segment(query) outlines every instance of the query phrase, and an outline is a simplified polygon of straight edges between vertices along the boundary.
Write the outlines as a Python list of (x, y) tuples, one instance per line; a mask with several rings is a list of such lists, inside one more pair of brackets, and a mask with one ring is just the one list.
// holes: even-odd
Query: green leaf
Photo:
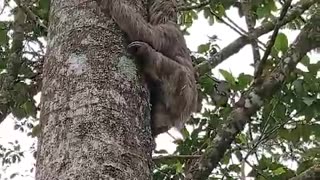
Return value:
[(233, 85), (237, 84), (235, 83), (235, 79), (232, 74), (227, 71), (223, 70), (224, 69), (219, 69), (219, 71), (223, 76), (227, 82), (228, 82), (232, 85)]
[(269, 9), (265, 7), (260, 7), (262, 6), (258, 7), (256, 12), (258, 17), (258, 19), (260, 19), (264, 17), (269, 15)]
[(298, 95), (303, 93), (304, 91), (303, 84), (303, 80), (302, 79), (298, 79), (296, 80), (292, 83), (295, 91)]
[(296, 129), (293, 130), (293, 133), (297, 134), (299, 137), (300, 138), (304, 139), (302, 140), (305, 141), (309, 140), (310, 134), (311, 136), (311, 131), (309, 129), (308, 125), (297, 125)]
[(26, 117), (26, 113), (22, 107), (15, 107), (12, 111), (12, 113), (16, 118), (21, 119)]
[(189, 13), (187, 13), (185, 17), (185, 23), (189, 25), (187, 26), (191, 26), (193, 21), (193, 18), (191, 14)]
[(300, 135), (297, 133), (293, 133), (293, 129), (292, 131), (287, 129), (280, 129), (278, 132), (279, 137), (285, 139), (294, 143), (299, 141)]
[(0, 30), (0, 43), (1, 47), (2, 45), (6, 45), (8, 42), (7, 30), (2, 30), (4, 29)]
[(28, 100), (28, 101), (25, 102), (22, 106), (27, 115), (29, 115), (35, 118), (36, 116), (36, 107), (34, 103)]
[(300, 63), (307, 67), (310, 65), (310, 60), (309, 56), (306, 55), (301, 59)]
[(186, 138), (190, 136), (189, 131), (185, 128), (184, 127), (181, 131), (181, 133), (184, 139), (185, 138)]
[(286, 35), (282, 33), (279, 33), (276, 38), (274, 46), (276, 49), (282, 52), (286, 52), (288, 49), (288, 40)]
[(209, 17), (209, 21), (208, 22), (211, 27), (213, 25), (215, 21), (214, 17), (210, 16)]
[(4, 59), (0, 58), (0, 71), (1, 71), (6, 68), (7, 64), (7, 59)]
[[(19, 173), (14, 173), (10, 175), (10, 179), (11, 179), (15, 178), (18, 174)], [(13, 156), (13, 161), (15, 161), (14, 158), (16, 156)]]
[(280, 167), (274, 170), (273, 169), (273, 173), (276, 175), (279, 175), (284, 173), (287, 171), (282, 167)]
[(274, 0), (272, 0), (268, 1), (268, 4), (267, 4), (270, 10), (273, 11), (277, 11), (278, 9)]
[(312, 74), (317, 75), (317, 74), (320, 69), (320, 63), (318, 62), (314, 64), (309, 64), (307, 67), (309, 72)]
[(205, 7), (203, 10), (204, 17), (207, 19), (207, 18), (211, 16), (211, 11), (209, 7)]
[(26, 65), (27, 64), (22, 64), (19, 71), (19, 74), (22, 74), (26, 77), (30, 77), (34, 76), (34, 73), (31, 68)]
[(238, 143), (236, 144), (240, 144), (245, 145), (247, 142), (245, 134), (241, 133), (242, 134), (238, 134), (236, 140), (234, 140)]
[(199, 53), (203, 54), (209, 50), (210, 48), (210, 43), (205, 43), (207, 44), (202, 44), (198, 46), (198, 51), (197, 49), (198, 53)]
[(191, 11), (190, 12), (190, 13), (193, 19), (196, 20), (198, 19), (198, 14), (193, 10)]
[(300, 163), (299, 162), (299, 167), (297, 169), (297, 174), (299, 174), (311, 167), (313, 164), (313, 160), (306, 160), (304, 161)]
[(221, 5), (219, 4), (216, 9), (217, 14), (219, 17), (223, 17), (221, 16), (225, 15), (225, 8)]
[(285, 117), (286, 113), (286, 109), (287, 109), (285, 105), (281, 103), (282, 104), (277, 104), (276, 108), (274, 110), (274, 116), (277, 117), (277, 120), (282, 120), (282, 119), (284, 120), (286, 116)]
[(49, 7), (50, 3), (49, 5), (50, 1), (48, 0), (40, 0), (39, 3), (39, 7), (46, 10), (49, 10)]
[(311, 106), (316, 100), (316, 98), (314, 97), (304, 97), (302, 98), (304, 103), (308, 106)]
[(253, 78), (251, 75), (246, 75), (248, 74), (241, 73), (238, 78), (238, 83), (236, 87), (236, 90), (242, 90), (248, 87)]
[(241, 170), (240, 166), (235, 164), (231, 164), (233, 165), (230, 165), (228, 169), (231, 171), (238, 172), (242, 171)]
[(214, 88), (214, 82), (210, 77), (206, 76), (202, 76), (199, 81), (200, 84), (203, 89), (204, 87), (204, 92), (208, 94), (211, 94), (213, 92)]
[(176, 172), (179, 173), (183, 172), (182, 169), (183, 171), (183, 167), (181, 163), (179, 162), (175, 164), (176, 168)]
[(19, 106), (26, 102), (28, 98), (28, 85), (23, 82), (17, 82), (19, 83), (15, 83), (13, 91), (10, 92), (11, 94), (14, 98), (15, 104), (19, 105)]
[(269, 169), (272, 162), (270, 158), (265, 157), (267, 156), (262, 155), (262, 157), (259, 161), (259, 166), (258, 164), (259, 169)]

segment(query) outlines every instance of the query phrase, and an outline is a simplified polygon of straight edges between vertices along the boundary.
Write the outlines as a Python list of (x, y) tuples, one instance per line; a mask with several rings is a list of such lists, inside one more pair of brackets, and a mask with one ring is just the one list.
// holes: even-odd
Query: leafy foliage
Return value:
[[(0, 108), (0, 123), (11, 114), (14, 118), (14, 129), (32, 135), (31, 132), (35, 124), (37, 124), (37, 116), (38, 108), (34, 97), (39, 91), (41, 87), (41, 78), (40, 80), (41, 68), (45, 49), (43, 43), (40, 39), (47, 36), (46, 27), (48, 20), (49, 1), (45, 0), (37, 0), (35, 1), (24, 1), (23, 4), (16, 4), (19, 6), (11, 8), (11, 15), (13, 15), (13, 20), (7, 21), (0, 21)], [(1, 145), (0, 159), (2, 159), (3, 168), (8, 167), (12, 164), (20, 162), (24, 153), (20, 149), (20, 144), (16, 141), (13, 145), (10, 141), (9, 145), (13, 148), (5, 148)], [(18, 172), (11, 175), (10, 179), (20, 176), (23, 176), (22, 172)], [(5, 9), (10, 9), (11, 7), (6, 4)]]
[[(245, 165), (247, 174), (243, 175), (257, 179), (289, 179), (297, 174), (299, 174), (318, 162), (319, 140), (319, 101), (319, 62), (311, 63), (307, 55), (302, 61), (302, 67), (294, 71), (278, 93), (267, 101), (256, 115), (252, 117), (252, 121), (242, 133), (237, 136), (235, 141), (226, 153), (217, 168), (212, 172), (211, 179), (239, 179)], [(183, 131), (184, 140), (176, 142), (177, 147), (174, 153), (177, 157), (169, 162), (161, 162), (154, 174), (154, 179), (174, 178), (179, 179), (180, 173), (176, 167), (176, 163), (183, 163), (183, 171), (188, 169), (190, 158), (186, 158), (183, 162), (179, 156), (190, 155), (200, 155), (208, 147), (209, 143), (215, 136), (217, 131), (225, 121), (240, 94), (249, 88), (254, 78), (252, 75), (242, 73), (236, 76), (225, 70), (220, 69), (219, 71), (225, 81), (214, 78), (212, 73), (208, 73), (198, 78), (201, 86), (201, 91), (204, 95), (205, 106), (201, 113), (188, 122), (188, 128)], [(216, 23), (216, 18), (227, 16), (227, 10), (234, 7), (239, 9), (239, 15), (243, 16), (241, 6), (235, 1), (211, 1), (215, 4), (208, 4), (198, 8), (196, 12), (203, 12), (204, 17), (208, 20), (209, 24)], [(279, 62), (279, 58), (288, 51), (289, 43), (286, 34), (281, 32), (277, 36), (269, 58), (264, 66), (264, 73), (270, 73)], [(254, 1), (252, 7), (257, 19), (264, 23), (276, 18), (273, 13), (282, 7), (273, 0)], [(201, 63), (214, 54), (209, 53), (212, 47), (217, 47), (214, 41), (199, 45), (194, 62)], [(300, 17), (290, 22), (286, 27), (290, 29), (300, 29), (304, 24)], [(224, 96), (223, 103), (217, 103), (217, 95)], [(216, 88), (222, 83), (227, 84), (223, 90)], [(160, 173), (161, 168), (174, 170)], [(293, 168), (287, 165), (297, 163), (297, 167)]]

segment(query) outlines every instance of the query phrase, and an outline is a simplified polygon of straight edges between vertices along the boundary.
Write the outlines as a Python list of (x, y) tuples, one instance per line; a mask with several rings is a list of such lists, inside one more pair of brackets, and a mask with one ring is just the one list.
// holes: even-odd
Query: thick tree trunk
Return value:
[[(151, 179), (150, 167), (151, 163), (150, 109), (148, 102), (149, 94), (139, 75), (133, 60), (129, 58), (125, 50), (125, 43), (122, 33), (110, 18), (99, 12), (95, 2), (91, 0), (51, 0), (50, 21), (47, 55), (43, 71), (43, 85), (41, 101), (41, 131), (38, 148), (36, 179), (40, 180), (67, 179), (91, 180), (100, 179), (138, 179), (144, 180)], [(142, 5), (142, 0), (130, 0), (130, 4), (134, 5), (143, 12), (146, 12)]]

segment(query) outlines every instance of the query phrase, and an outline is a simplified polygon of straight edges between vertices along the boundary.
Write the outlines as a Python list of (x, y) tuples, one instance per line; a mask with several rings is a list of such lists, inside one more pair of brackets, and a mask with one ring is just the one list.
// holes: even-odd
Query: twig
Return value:
[[(286, 124), (288, 124), (290, 120), (289, 118), (288, 120), (284, 121), (280, 124), (276, 126), (267, 132), (266, 132), (264, 127), (261, 133), (261, 135), (256, 142), (257, 143), (253, 145), (251, 149), (247, 154), (244, 159), (247, 161), (247, 159), (249, 156), (249, 155), (253, 153), (256, 148), (266, 140), (274, 133)], [(270, 116), (269, 114), (267, 121), (269, 120)], [(297, 114), (299, 114), (299, 112), (294, 113)], [(273, 110), (276, 106), (276, 105), (273, 108)], [(304, 108), (301, 110), (300, 111), (304, 110)]]
[(281, 27), (281, 23), (287, 13), (288, 10), (291, 4), (292, 0), (287, 0), (283, 6), (283, 8), (278, 19), (274, 28), (274, 30), (272, 35), (269, 41), (265, 52), (260, 62), (257, 66), (254, 77), (257, 78), (262, 74), (264, 65), (265, 64), (274, 44), (280, 28)]
[(261, 170), (254, 166), (246, 159), (244, 159), (246, 164), (247, 164), (253, 169), (254, 169), (257, 173), (258, 174), (266, 179), (269, 179), (263, 174), (262, 170)]
[[(251, 34), (252, 34), (254, 33), (249, 33), (247, 32), (239, 26), (230, 18), (226, 15), (223, 16), (230, 22), (230, 23), (236, 27), (247, 36), (250, 38), (252, 38), (248, 36)], [(259, 44), (263, 46), (263, 48), (261, 47), (259, 48), (263, 50), (265, 49), (262, 49), (266, 47), (266, 45), (257, 38), (258, 39), (256, 39)]]
[(233, 20), (226, 15), (223, 16), (233, 25), (240, 30), (243, 34), (247, 34), (247, 32), (233, 21)]
[(172, 135), (168, 130), (166, 133), (167, 134), (175, 141), (178, 139)]
[(0, 13), (1, 15), (4, 11), (6, 6), (9, 4), (7, 0), (5, 0), (3, 4), (3, 6), (1, 10), (0, 9)]
[(241, 30), (243, 29), (239, 30), (231, 25), (222, 18), (217, 14), (210, 8), (210, 13), (215, 16), (215, 17), (226, 25), (233, 30), (239, 34), (243, 36), (247, 35), (246, 34), (245, 30), (244, 32), (241, 32)]
[[(236, 32), (240, 35), (243, 36), (248, 36), (249, 38), (249, 34), (244, 30), (233, 22), (231, 19), (227, 18), (235, 27), (234, 27), (230, 24), (227, 22), (222, 18), (210, 9), (210, 13), (213, 15), (219, 20), (227, 26)], [(264, 46), (265, 46), (262, 42), (258, 41)], [(260, 49), (264, 50), (261, 46)], [(225, 17), (227, 17), (226, 15)]]

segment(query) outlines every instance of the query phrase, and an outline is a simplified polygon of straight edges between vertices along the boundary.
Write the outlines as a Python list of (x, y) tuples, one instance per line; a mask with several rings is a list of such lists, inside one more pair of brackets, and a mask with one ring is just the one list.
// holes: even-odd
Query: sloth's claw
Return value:
[(127, 48), (130, 53), (135, 54), (139, 52), (140, 50), (140, 49), (144, 48), (148, 48), (149, 46), (147, 43), (139, 41), (135, 41), (131, 43), (130, 43)]

